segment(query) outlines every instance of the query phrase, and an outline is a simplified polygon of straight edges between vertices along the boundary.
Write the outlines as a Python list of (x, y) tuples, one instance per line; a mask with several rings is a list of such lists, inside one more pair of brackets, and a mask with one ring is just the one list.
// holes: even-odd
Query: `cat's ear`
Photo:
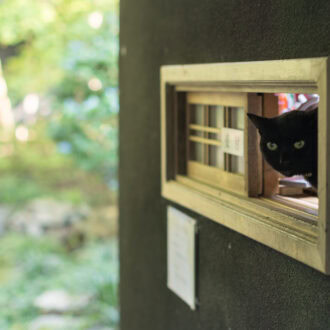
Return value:
[(305, 122), (307, 127), (314, 130), (317, 130), (318, 122), (318, 108), (310, 110), (305, 110), (304, 113)]
[(262, 117), (252, 114), (249, 113), (247, 114), (249, 118), (253, 123), (258, 130), (259, 130), (260, 134), (262, 134), (262, 132), (267, 130), (267, 128), (269, 120), (270, 119)]

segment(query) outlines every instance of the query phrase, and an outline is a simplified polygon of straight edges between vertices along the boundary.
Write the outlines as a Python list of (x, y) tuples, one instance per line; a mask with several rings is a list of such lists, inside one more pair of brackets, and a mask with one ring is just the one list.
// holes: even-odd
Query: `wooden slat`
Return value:
[[(263, 159), (263, 195), (266, 197), (271, 197), (278, 193), (278, 182), (279, 174)], [(274, 94), (265, 93), (263, 96), (263, 117), (274, 117), (278, 115), (278, 98)]]
[(163, 179), (170, 180), (175, 177), (175, 167), (176, 159), (175, 161), (176, 154), (175, 149), (176, 151), (176, 119), (175, 115), (177, 111), (176, 93), (175, 92), (173, 86), (167, 85), (165, 88), (164, 93), (166, 110), (162, 113), (163, 119), (163, 125), (162, 130), (163, 136), (162, 147), (164, 151), (162, 161), (166, 163), (161, 165), (166, 169), (166, 173), (162, 174), (164, 175)]
[[(203, 144), (203, 163), (206, 165), (208, 165), (209, 157), (209, 144)], [(208, 105), (204, 105), (203, 108), (203, 126), (208, 126)], [(208, 139), (208, 133), (204, 131), (202, 134), (203, 138)]]
[(192, 104), (211, 105), (218, 105), (236, 107), (244, 107), (246, 103), (245, 103), (244, 99), (248, 93), (219, 93), (209, 92), (211, 93), (205, 92), (187, 92), (187, 99), (188, 103)]
[(228, 82), (230, 83), (216, 84), (208, 83), (195, 85), (194, 83), (187, 83), (176, 86), (176, 91), (195, 92), (219, 92), (223, 93), (240, 92), (244, 92), (259, 93), (263, 92), (268, 93), (280, 93), (284, 91), (284, 89), (286, 93), (301, 93), (312, 94), (318, 92), (317, 86), (314, 82), (308, 83), (308, 82), (301, 84), (298, 83), (294, 85), (290, 82), (278, 83), (255, 82), (253, 84), (250, 82), (243, 83), (235, 82)]
[(244, 194), (244, 189), (245, 185), (244, 178), (242, 175), (230, 173), (220, 169), (202, 164), (197, 162), (189, 161), (188, 166), (187, 172), (189, 177), (199, 180), (211, 185), (220, 187), (234, 192), (239, 194), (242, 193)]
[(190, 124), (189, 127), (189, 129), (193, 130), (202, 131), (206, 132), (219, 134), (221, 133), (221, 129), (213, 127), (208, 127), (200, 125), (194, 124)]
[(282, 185), (279, 185), (279, 195), (284, 196), (295, 196), (302, 195), (303, 193), (304, 188), (302, 187), (298, 187)]
[(318, 224), (319, 232), (319, 240), (318, 244), (323, 264), (325, 265), (326, 274), (330, 274), (330, 65), (328, 57), (322, 68), (318, 83), (320, 87), (318, 92), (320, 99), (318, 113), (318, 186), (319, 208), (319, 220)]
[(221, 142), (216, 140), (208, 139), (195, 136), (189, 136), (189, 140), (195, 142), (206, 144), (212, 145), (221, 146)]
[(296, 204), (300, 205), (309, 210), (309, 209), (318, 210), (319, 203), (318, 202), (318, 198), (314, 196), (304, 196), (296, 198), (288, 196), (276, 196), (280, 198), (291, 202), (291, 205), (296, 205)]
[(316, 216), (318, 216), (318, 204), (312, 203), (310, 203), (306, 200), (301, 199), (303, 198), (295, 198), (287, 196), (275, 195), (270, 199), (282, 205), (287, 205), (293, 209), (302, 211), (309, 214)]
[(187, 160), (188, 160), (187, 155), (187, 128), (188, 124), (186, 116), (186, 93), (176, 93), (177, 106), (176, 113), (177, 118), (176, 123), (177, 130), (176, 131), (176, 174), (186, 174)]
[(318, 93), (318, 81), (327, 58), (314, 58), (312, 59), (305, 59), (283, 60), (252, 62), (230, 63), (225, 63), (182, 65), (165, 66), (161, 68), (162, 80), (169, 82), (175, 82), (176, 85), (187, 84), (198, 86), (230, 86), (232, 91), (238, 91), (242, 90), (250, 92), (267, 92), (276, 93), (285, 92)]
[[(259, 196), (262, 192), (262, 158), (259, 146), (259, 138), (257, 130), (251, 121), (245, 115), (245, 133), (244, 131), (245, 139), (244, 149), (245, 171), (245, 175), (246, 187), (248, 196), (253, 197)], [(255, 93), (248, 93), (248, 100), (247, 113), (251, 113), (257, 115), (262, 115), (262, 97)]]
[[(185, 131), (185, 135), (186, 151), (185, 155), (187, 162), (190, 160), (191, 156), (190, 144), (189, 137), (189, 124), (191, 120), (190, 115), (191, 117), (190, 108), (191, 106), (186, 101), (185, 107), (186, 123), (187, 123)], [(187, 165), (186, 168), (185, 175), (187, 172)]]
[[(224, 154), (224, 169), (229, 172), (231, 171), (231, 157), (229, 154), (225, 153)], [(224, 107), (224, 127), (230, 127), (231, 122), (230, 119), (229, 109), (228, 107)]]

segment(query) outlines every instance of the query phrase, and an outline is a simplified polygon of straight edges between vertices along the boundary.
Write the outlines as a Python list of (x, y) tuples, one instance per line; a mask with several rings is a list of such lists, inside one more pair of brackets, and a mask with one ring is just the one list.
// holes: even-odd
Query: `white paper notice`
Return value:
[(196, 220), (177, 210), (172, 207), (168, 207), (167, 218), (167, 286), (189, 305), (191, 309), (195, 309), (195, 250)]
[(228, 128), (222, 128), (221, 131), (222, 151), (229, 154), (239, 156), (243, 156), (244, 154), (244, 132), (243, 130)]

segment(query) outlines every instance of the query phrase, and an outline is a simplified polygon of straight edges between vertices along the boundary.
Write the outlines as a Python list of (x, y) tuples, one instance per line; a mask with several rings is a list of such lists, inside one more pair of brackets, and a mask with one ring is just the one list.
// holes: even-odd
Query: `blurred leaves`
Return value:
[[(100, 62), (99, 69), (105, 68), (104, 75), (111, 71), (112, 83), (116, 83), (116, 60), (118, 33), (118, 0), (109, 1), (105, 0), (92, 1), (88, 0), (51, 0), (47, 1), (41, 0), (1, 0), (0, 5), (0, 45), (4, 48), (12, 46), (18, 47), (18, 56), (12, 57), (6, 65), (5, 73), (9, 87), (11, 99), (16, 103), (26, 94), (31, 91), (42, 93), (61, 81), (65, 74), (63, 65), (71, 62), (68, 58), (73, 51), (77, 57), (82, 56), (80, 63), (95, 62)], [(97, 10), (101, 12), (106, 16), (100, 29), (93, 29), (88, 24), (88, 15)], [(81, 49), (76, 49), (79, 44)], [(89, 51), (94, 48), (94, 52)]]
[[(117, 246), (115, 241), (90, 243), (75, 253), (68, 255), (59, 242), (48, 237), (42, 238), (31, 238), (17, 234), (12, 234), (4, 237), (0, 240), (0, 261), (2, 266), (0, 270), (0, 282), (1, 287), (0, 304), (0, 329), (11, 329), (16, 327), (26, 329), (29, 322), (38, 316), (38, 311), (33, 302), (35, 298), (46, 290), (55, 289), (64, 289), (71, 294), (87, 294), (93, 297), (91, 305), (84, 311), (84, 318), (85, 328), (96, 324), (100, 326), (114, 326), (118, 324), (118, 313), (116, 308), (117, 304), (118, 266)], [(1, 276), (4, 272), (11, 276)]]
[(114, 203), (116, 192), (109, 189), (103, 177), (97, 173), (91, 173), (77, 167), (75, 160), (63, 153), (56, 152), (57, 147), (50, 137), (46, 136), (45, 126), (47, 126), (47, 122), (39, 121), (33, 128), (38, 139), (29, 141), (25, 143), (16, 142), (13, 147), (12, 154), (1, 159), (0, 166), (0, 199), (1, 203), (10, 204), (19, 207), (33, 198), (44, 196), (51, 197), (62, 200), (66, 200), (75, 204), (86, 203), (92, 206), (107, 205)]
[[(8, 153), (0, 159), (0, 201), (5, 204), (21, 205), (34, 198), (45, 195), (79, 204), (84, 203), (94, 206), (112, 205), (116, 194), (108, 190), (109, 186), (115, 190), (117, 173), (118, 87), (118, 0), (0, 0), (0, 55), (2, 54), (4, 76), (8, 85), (8, 93), (16, 112), (26, 94), (36, 93), (49, 104), (49, 115), (38, 115), (35, 121), (18, 123), (29, 129), (31, 138), (25, 142), (13, 141), (1, 143), (0, 148), (8, 148)], [(84, 329), (94, 326), (116, 326), (118, 322), (117, 300), (118, 268), (117, 248), (115, 241), (89, 241), (80, 249), (69, 254), (62, 248), (62, 242), (53, 240), (49, 237), (32, 238), (18, 234), (9, 233), (0, 238), (0, 329), (27, 329), (26, 325), (39, 314), (33, 303), (34, 299), (44, 291), (51, 289), (64, 289), (74, 294), (87, 293), (93, 297), (90, 306), (83, 312), (85, 325)], [(93, 25), (89, 19), (95, 11), (103, 21)]]
[[(2, 203), (7, 204), (13, 204), (18, 206), (32, 199), (39, 197), (45, 193), (42, 189), (37, 183), (30, 180), (26, 180), (15, 175), (8, 175), (0, 179), (1, 188), (0, 191), (0, 199)], [(16, 188), (20, 187), (20, 189)]]
[[(118, 0), (29, 0), (2, 0), (0, 4), (0, 49), (14, 47), (16, 55), (5, 59), (4, 73), (9, 89), (9, 96), (14, 105), (20, 103), (27, 93), (39, 93), (51, 100), (51, 114), (49, 126), (44, 127), (49, 137), (57, 144), (57, 150), (63, 154), (70, 155), (80, 168), (101, 175), (110, 186), (115, 187), (117, 174), (117, 139), (118, 89)], [(89, 17), (97, 12), (102, 20), (93, 28)]]

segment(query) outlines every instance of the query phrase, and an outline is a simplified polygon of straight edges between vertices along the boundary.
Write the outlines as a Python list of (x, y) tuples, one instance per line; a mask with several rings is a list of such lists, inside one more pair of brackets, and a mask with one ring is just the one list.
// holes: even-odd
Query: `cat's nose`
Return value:
[(283, 153), (281, 154), (280, 155), (280, 164), (283, 166), (289, 165), (290, 163), (289, 154)]
[(280, 161), (280, 165), (284, 168), (287, 168), (290, 164), (290, 162), (288, 161)]

